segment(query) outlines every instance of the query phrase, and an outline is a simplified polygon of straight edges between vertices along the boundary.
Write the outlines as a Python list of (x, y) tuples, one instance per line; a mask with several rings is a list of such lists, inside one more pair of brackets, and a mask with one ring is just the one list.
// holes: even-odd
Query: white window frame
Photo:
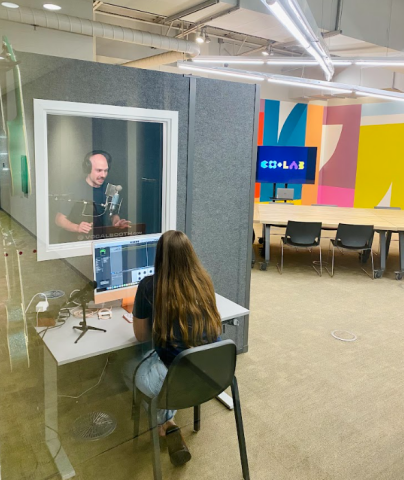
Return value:
[[(35, 162), (36, 175), (37, 249), (39, 261), (46, 260), (91, 255), (92, 250), (91, 245), (93, 241), (83, 241), (55, 244), (49, 244), (49, 204), (47, 116), (50, 115), (75, 116), (145, 122), (161, 123), (163, 127), (163, 167), (162, 190), (162, 232), (154, 232), (158, 234), (171, 229), (176, 229), (177, 171), (178, 157), (178, 112), (174, 111), (145, 109), (138, 108), (59, 101), (34, 99)], [(117, 238), (111, 238), (113, 242)]]

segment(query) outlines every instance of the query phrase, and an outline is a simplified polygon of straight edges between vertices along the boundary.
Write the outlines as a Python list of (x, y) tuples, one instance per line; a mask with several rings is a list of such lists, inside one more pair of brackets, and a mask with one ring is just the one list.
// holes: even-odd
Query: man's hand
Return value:
[(81, 223), (77, 225), (77, 233), (82, 233), (87, 234), (91, 231), (93, 223), (83, 222), (81, 222)]
[(113, 225), (114, 227), (123, 229), (128, 227), (129, 225), (130, 227), (131, 222), (127, 220), (123, 219), (119, 219), (119, 216), (117, 219), (113, 221)]

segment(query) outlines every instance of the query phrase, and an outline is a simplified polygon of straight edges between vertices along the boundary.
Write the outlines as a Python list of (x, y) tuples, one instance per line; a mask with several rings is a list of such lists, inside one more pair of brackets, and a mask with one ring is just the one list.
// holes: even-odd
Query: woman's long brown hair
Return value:
[[(154, 310), (153, 337), (156, 344), (164, 347), (167, 340), (174, 344), (179, 340), (175, 338), (173, 324), (178, 321), (181, 334), (181, 339), (187, 347), (192, 347), (215, 341), (221, 332), (221, 319), (217, 309), (214, 288), (210, 277), (199, 260), (189, 239), (183, 232), (170, 230), (164, 233), (159, 240), (156, 251), (155, 267)], [(206, 339), (202, 338), (205, 331)]]

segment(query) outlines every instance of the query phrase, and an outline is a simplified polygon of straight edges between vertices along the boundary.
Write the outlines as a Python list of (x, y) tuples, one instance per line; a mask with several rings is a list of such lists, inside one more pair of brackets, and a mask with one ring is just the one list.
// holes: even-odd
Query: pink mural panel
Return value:
[(340, 187), (344, 189), (354, 189), (355, 187), (359, 138), (361, 117), (361, 105), (349, 105), (345, 106), (335, 106), (324, 108), (324, 125), (342, 125), (341, 135), (334, 153), (320, 171), (319, 182), (320, 185), (335, 187)]
[(354, 203), (354, 199), (355, 191), (354, 189), (326, 186), (318, 185), (318, 194), (317, 203), (321, 204), (336, 205), (340, 207), (353, 207)]

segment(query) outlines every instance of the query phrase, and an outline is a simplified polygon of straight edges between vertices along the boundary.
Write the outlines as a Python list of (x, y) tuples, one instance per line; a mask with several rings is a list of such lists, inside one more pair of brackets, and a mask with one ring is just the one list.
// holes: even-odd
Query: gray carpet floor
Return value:
[[(401, 480), (404, 476), (403, 440), (404, 434), (404, 332), (402, 308), (404, 296), (404, 282), (395, 281), (394, 270), (398, 269), (397, 242), (393, 242), (386, 275), (380, 280), (372, 280), (362, 272), (356, 254), (337, 255), (334, 279), (326, 273), (320, 278), (312, 268), (310, 254), (288, 250), (285, 254), (284, 274), (280, 276), (273, 261), (266, 271), (259, 270), (257, 244), (257, 262), (252, 271), (249, 352), (238, 357), (237, 371), (252, 480)], [(130, 414), (131, 396), (121, 380), (121, 367), (132, 352), (116, 353), (110, 360), (105, 377), (98, 387), (79, 399), (59, 398), (59, 436), (80, 480), (140, 480), (152, 478), (150, 442), (148, 433), (141, 436), (138, 447), (134, 447)], [(0, 460), (2, 480), (42, 480), (61, 477), (46, 447), (44, 432), (43, 353), (42, 344), (32, 327), (33, 316), (28, 316), (30, 367), (22, 364), (11, 369), (7, 345), (7, 323), (4, 315), (0, 315)], [(182, 411), (176, 416), (194, 458), (184, 467), (176, 468), (170, 464), (164, 441), (160, 444), (164, 479), (218, 479), (229, 480), (242, 479), (233, 413), (214, 400), (203, 406), (201, 432), (192, 432), (192, 411)], [(22, 264), (27, 299), (54, 281), (68, 292), (81, 281), (61, 262), (35, 262), (35, 255), (23, 255)], [(60, 394), (77, 395), (97, 382), (106, 362), (106, 355), (58, 368), (58, 385)], [(106, 411), (117, 420), (117, 429), (107, 438), (94, 442), (77, 441), (72, 433), (73, 422), (90, 411)], [(27, 252), (36, 247), (31, 238), (15, 225), (16, 238), (23, 243)], [(356, 342), (339, 341), (331, 335), (331, 331), (350, 332), (357, 336)], [(278, 252), (279, 236), (273, 236), (272, 251), (274, 260)], [(327, 251), (327, 242), (323, 240), (323, 253)]]

